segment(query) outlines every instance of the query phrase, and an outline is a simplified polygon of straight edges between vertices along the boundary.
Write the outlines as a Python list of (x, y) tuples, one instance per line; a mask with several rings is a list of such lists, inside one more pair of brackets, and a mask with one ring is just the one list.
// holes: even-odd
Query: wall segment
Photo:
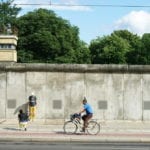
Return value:
[(28, 100), (28, 96), (33, 92), (35, 93), (38, 99), (37, 119), (64, 119), (69, 118), (70, 113), (78, 112), (82, 107), (81, 101), (85, 95), (88, 101), (88, 102), (92, 104), (94, 108), (95, 113), (94, 118), (101, 120), (150, 120), (150, 66), (145, 66), (115, 65), (97, 65), (59, 64), (30, 64), (8, 63), (0, 63), (0, 108), (1, 112), (0, 115), (0, 119), (16, 119), (18, 112), (20, 108), (26, 109)]

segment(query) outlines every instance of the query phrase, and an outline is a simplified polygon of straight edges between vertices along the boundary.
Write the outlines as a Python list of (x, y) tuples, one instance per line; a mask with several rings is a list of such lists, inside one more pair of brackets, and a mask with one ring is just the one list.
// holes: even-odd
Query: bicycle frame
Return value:
[(77, 125), (77, 130), (80, 129), (82, 129), (83, 124), (82, 124), (80, 119), (76, 118), (70, 121), (74, 122), (73, 123)]

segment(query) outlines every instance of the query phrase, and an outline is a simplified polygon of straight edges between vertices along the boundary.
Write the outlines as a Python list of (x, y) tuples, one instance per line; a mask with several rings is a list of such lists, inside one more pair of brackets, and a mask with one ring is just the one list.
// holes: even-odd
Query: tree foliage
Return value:
[[(79, 36), (79, 31), (78, 27), (74, 26), (71, 26), (71, 25), (68, 21), (63, 19), (60, 17), (56, 16), (56, 15), (53, 11), (44, 9), (38, 9), (28, 13), (25, 15), (18, 18), (17, 25), (19, 29), (18, 54), (19, 55), (18, 60), (20, 62), (37, 62), (58, 63), (82, 63), (81, 59), (84, 57), (85, 61), (84, 63), (89, 63), (90, 56), (89, 53), (89, 49), (85, 47), (85, 45), (80, 41)], [(28, 59), (31, 58), (31, 60)]]
[(89, 48), (91, 52), (92, 63), (97, 64), (141, 64), (150, 64), (149, 60), (150, 58), (150, 49), (149, 51), (150, 35), (148, 34), (144, 34), (142, 38), (126, 30), (117, 30), (119, 31), (115, 31), (110, 35), (102, 37), (98, 37), (97, 39), (91, 41)]
[(144, 62), (144, 60), (142, 60), (141, 55), (142, 49), (142, 45), (141, 38), (137, 35), (130, 32), (126, 30), (121, 30), (113, 32), (124, 40), (126, 40), (129, 45), (129, 51), (127, 52), (125, 58), (126, 56), (126, 63), (129, 64), (143, 64)]
[(10, 0), (4, 1), (1, 0), (0, 5), (0, 33), (1, 33), (5, 34), (6, 33), (6, 29), (8, 25), (11, 25), (13, 29), (15, 29), (14, 25), (16, 20), (16, 18), (18, 14), (21, 9), (21, 8), (15, 6), (17, 5), (13, 5), (14, 0)]
[(142, 37), (142, 50), (141, 57), (145, 60), (145, 64), (150, 64), (150, 33), (145, 33)]
[(150, 34), (146, 33), (141, 37), (126, 30), (119, 30), (115, 31), (111, 34), (106, 36), (96, 38), (91, 41), (90, 45), (88, 45), (83, 41), (80, 40), (79, 35), (79, 28), (76, 26), (72, 26), (69, 21), (57, 16), (54, 11), (43, 9), (38, 9), (28, 13), (22, 16), (17, 18), (17, 16), (21, 8), (17, 7), (13, 4), (14, 0), (7, 0), (5, 1), (1, 0), (0, 5), (0, 34), (6, 34), (7, 32), (6, 28), (9, 24), (19, 30), (18, 39), (17, 54), (18, 62), (30, 62), (53, 63), (72, 63), (85, 64), (89, 63), (98, 64), (150, 64)]
[(122, 64), (126, 63), (126, 58), (125, 56), (127, 52), (128, 52), (130, 47), (129, 43), (120, 36), (119, 36), (114, 32), (109, 36), (105, 36), (101, 38), (99, 37), (95, 40), (92, 41), (89, 48), (90, 48), (91, 53), (92, 57), (92, 63), (97, 64), (108, 64), (112, 63), (117, 64)]

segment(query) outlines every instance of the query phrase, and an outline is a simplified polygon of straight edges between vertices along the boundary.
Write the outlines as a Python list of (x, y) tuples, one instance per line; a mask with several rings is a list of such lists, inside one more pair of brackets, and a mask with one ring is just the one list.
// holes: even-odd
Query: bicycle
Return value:
[[(73, 114), (71, 115), (70, 116), (70, 120), (65, 122), (63, 127), (64, 131), (64, 133), (69, 134), (73, 134), (77, 133), (78, 129), (82, 129), (82, 125), (83, 126), (81, 122), (81, 115), (79, 114)], [(100, 124), (96, 121), (92, 119), (88, 122), (88, 125), (85, 131), (86, 132), (91, 135), (97, 135), (100, 131)]]

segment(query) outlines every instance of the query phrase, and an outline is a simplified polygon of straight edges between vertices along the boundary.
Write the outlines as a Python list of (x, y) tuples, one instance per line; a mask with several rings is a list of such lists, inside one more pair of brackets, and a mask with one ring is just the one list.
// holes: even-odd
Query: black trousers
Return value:
[(93, 116), (93, 114), (85, 114), (87, 115), (83, 115), (82, 118), (84, 122), (83, 127), (83, 129), (87, 128), (88, 124), (88, 122)]

